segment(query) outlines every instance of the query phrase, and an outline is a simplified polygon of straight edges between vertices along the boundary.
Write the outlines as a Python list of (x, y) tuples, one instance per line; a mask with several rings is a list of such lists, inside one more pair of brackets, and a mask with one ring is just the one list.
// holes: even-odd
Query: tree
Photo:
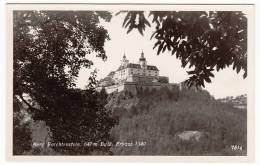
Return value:
[(108, 22), (112, 16), (107, 12), (81, 11), (14, 11), (14, 42), (14, 94), (22, 97), (22, 93), (27, 93), (36, 100), (37, 93), (48, 92), (57, 90), (70, 88), (75, 86), (75, 80), (81, 66), (89, 68), (93, 65), (93, 62), (86, 57), (92, 52), (96, 52), (98, 57), (102, 58), (104, 61), (106, 58), (105, 51), (103, 47), (105, 40), (109, 39), (106, 29), (98, 25), (100, 19), (103, 19)]
[(12, 99), (14, 100), (13, 109), (14, 112), (13, 117), (13, 154), (16, 155), (21, 155), (31, 150), (32, 148), (32, 139), (30, 127), (30, 123), (29, 122), (24, 120), (25, 118), (25, 116), (23, 112), (22, 111), (23, 107), (20, 101), (15, 97)]
[(64, 95), (60, 96), (60, 100), (57, 100), (58, 106), (53, 109), (47, 113), (45, 111), (45, 120), (50, 127), (51, 131), (51, 142), (56, 143), (61, 142), (74, 143), (76, 142), (81, 144), (77, 147), (53, 147), (54, 150), (60, 153), (70, 155), (83, 155), (92, 153), (94, 151), (99, 151), (105, 153), (109, 153), (109, 147), (93, 146), (83, 146), (87, 142), (98, 143), (110, 141), (109, 131), (115, 123), (114, 119), (112, 119), (111, 114), (109, 110), (104, 107), (107, 103), (106, 98), (106, 93), (102, 92), (97, 92), (90, 84), (87, 89), (83, 91), (79, 89), (70, 89), (68, 93)]
[[(108, 137), (108, 131), (112, 124), (108, 112), (104, 109), (104, 105), (97, 102), (99, 95), (94, 89), (95, 83), (95, 73), (90, 78), (90, 83), (87, 89), (83, 91), (75, 89), (75, 81), (81, 67), (89, 68), (94, 64), (88, 57), (91, 53), (96, 55), (96, 57), (106, 60), (104, 47), (104, 43), (109, 37), (106, 29), (99, 25), (100, 19), (108, 22), (111, 18), (110, 12), (88, 11), (14, 11), (13, 42), (14, 47), (13, 50), (13, 57), (14, 78), (13, 95), (21, 100), (29, 107), (28, 110), (34, 120), (42, 120), (46, 122), (46, 125), (50, 127), (50, 135), (53, 142), (68, 142), (77, 141), (81, 142), (87, 138), (92, 141), (103, 140), (105, 141)], [(87, 149), (76, 149), (68, 150), (65, 148), (58, 150), (62, 153), (73, 154), (83, 154), (90, 153), (93, 148)]]
[[(153, 48), (157, 48), (157, 55), (167, 50), (178, 59), (181, 60), (183, 69), (187, 66), (193, 70), (186, 71), (190, 76), (187, 82), (189, 86), (195, 85), (204, 87), (204, 82), (211, 83), (211, 77), (214, 77), (213, 71), (223, 69), (233, 65), (233, 69), (239, 73), (242, 69), (244, 72), (243, 78), (247, 78), (247, 19), (244, 13), (237, 11), (211, 11), (207, 12), (203, 11), (150, 11), (149, 16), (152, 16), (152, 23), (156, 23), (156, 28), (151, 37), (156, 40)], [(143, 36), (143, 32), (147, 26), (151, 27), (151, 26), (144, 13), (144, 11), (122, 11), (118, 13), (127, 13), (123, 23), (123, 27), (128, 29), (127, 33), (131, 32), (133, 29), (137, 29)]]

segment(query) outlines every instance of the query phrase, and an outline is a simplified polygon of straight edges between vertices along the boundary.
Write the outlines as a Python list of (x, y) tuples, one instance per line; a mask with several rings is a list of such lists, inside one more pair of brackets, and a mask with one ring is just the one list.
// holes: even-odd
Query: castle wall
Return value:
[(158, 78), (156, 77), (150, 76), (136, 75), (131, 75), (127, 77), (126, 82), (130, 82), (143, 83), (150, 83), (156, 81), (154, 80)]
[[(171, 83), (166, 84), (162, 83), (154, 83), (154, 82), (142, 84), (138, 84), (134, 82), (127, 82), (117, 85), (115, 85), (107, 87), (105, 87), (106, 91), (108, 94), (116, 91), (118, 92), (125, 91), (130, 91), (133, 95), (137, 94), (137, 90), (141, 88), (144, 90), (147, 89), (151, 90), (154, 89), (158, 90), (159, 89), (163, 87), (168, 87), (166, 88), (172, 89), (174, 84), (175, 86), (176, 84)], [(101, 89), (102, 88), (98, 89), (101, 90)]]
[(140, 86), (144, 89), (149, 89), (150, 90), (155, 89), (159, 89), (163, 87), (167, 87), (167, 88), (171, 89), (174, 87), (172, 86), (176, 84), (170, 83), (165, 84), (163, 83), (148, 83), (150, 84), (145, 84)]
[(114, 86), (105, 87), (105, 89), (108, 94), (113, 92), (118, 91), (119, 92), (118, 88), (119, 89), (120, 88), (121, 89), (119, 85), (112, 85)]
[(118, 92), (120, 92), (124, 90), (125, 90), (125, 88), (124, 84), (122, 84), (117, 87)]

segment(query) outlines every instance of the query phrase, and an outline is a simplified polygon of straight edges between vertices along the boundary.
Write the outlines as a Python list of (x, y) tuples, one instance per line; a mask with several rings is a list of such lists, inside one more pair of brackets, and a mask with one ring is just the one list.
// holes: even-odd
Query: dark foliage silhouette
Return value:
[(14, 113), (13, 114), (13, 154), (16, 155), (22, 155), (26, 152), (30, 151), (32, 148), (32, 139), (31, 135), (30, 124), (29, 122), (25, 120), (25, 115), (23, 111), (22, 113), (22, 103), (15, 97), (12, 99), (14, 100), (13, 109)]
[[(155, 39), (155, 43), (153, 48), (157, 48), (157, 55), (166, 51), (166, 50), (180, 60), (184, 69), (187, 65), (192, 70), (186, 71), (190, 76), (187, 82), (189, 86), (195, 85), (204, 87), (205, 82), (210, 83), (212, 77), (214, 77), (213, 71), (223, 69), (227, 67), (233, 66), (233, 69), (239, 73), (242, 69), (244, 72), (243, 78), (247, 77), (247, 18), (241, 11), (211, 11), (207, 12), (203, 11), (150, 11), (150, 14), (152, 21), (156, 26), (150, 39)], [(123, 22), (123, 27), (128, 29), (127, 33), (131, 32), (133, 29), (137, 29), (142, 35), (146, 27), (152, 27), (143, 11), (122, 11), (118, 13), (127, 13)]]
[[(14, 11), (13, 21), (14, 21), (13, 34), (13, 62), (14, 73), (13, 82), (13, 95), (28, 106), (27, 110), (34, 120), (40, 120), (45, 121), (50, 130), (51, 142), (74, 142), (91, 141), (96, 142), (101, 140), (105, 141), (109, 139), (108, 132), (114, 121), (110, 118), (109, 113), (104, 107), (105, 102), (100, 100), (103, 96), (94, 90), (96, 82), (95, 77), (95, 73), (90, 76), (90, 83), (84, 91), (75, 89), (75, 80), (77, 79), (80, 68), (83, 67), (90, 68), (94, 63), (87, 57), (93, 54), (98, 58), (106, 60), (104, 47), (104, 43), (109, 37), (106, 29), (98, 25), (101, 19), (108, 22), (111, 18), (110, 12), (100, 11)], [(61, 148), (53, 148), (58, 152), (65, 154), (87, 154), (96, 148)]]

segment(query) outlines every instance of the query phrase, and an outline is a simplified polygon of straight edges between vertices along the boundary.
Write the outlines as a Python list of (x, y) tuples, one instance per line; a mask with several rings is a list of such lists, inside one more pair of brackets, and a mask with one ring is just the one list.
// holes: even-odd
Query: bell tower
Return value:
[(144, 59), (144, 53), (142, 50), (141, 57), (139, 59), (139, 63), (141, 67), (142, 68), (146, 68), (147, 62), (145, 57)]
[(129, 59), (128, 61), (124, 52), (123, 60), (122, 58), (121, 62), (121, 66), (127, 66), (128, 62), (129, 64)]

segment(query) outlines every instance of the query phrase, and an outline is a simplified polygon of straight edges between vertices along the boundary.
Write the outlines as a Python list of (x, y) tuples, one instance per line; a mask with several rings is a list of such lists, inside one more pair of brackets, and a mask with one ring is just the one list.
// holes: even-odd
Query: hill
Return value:
[(218, 99), (220, 102), (227, 103), (237, 108), (244, 109), (248, 108), (247, 107), (247, 96), (245, 93), (244, 95), (236, 96), (237, 97), (231, 96), (227, 97), (219, 99)]
[[(113, 116), (116, 120), (116, 124), (110, 131), (111, 141), (115, 144), (110, 148), (111, 154), (116, 155), (246, 155), (247, 141), (247, 119), (247, 111), (235, 107), (228, 102), (223, 102), (216, 100), (206, 91), (200, 90), (183, 88), (180, 92), (179, 87), (175, 86), (170, 91), (167, 87), (156, 90), (139, 89), (137, 95), (133, 95), (130, 91), (115, 92), (106, 96), (107, 100), (106, 108), (112, 111)], [(18, 146), (23, 146), (19, 139), (29, 139), (33, 142), (45, 142), (50, 140), (47, 133), (47, 128), (44, 122), (37, 122), (31, 121), (29, 125), (14, 132), (31, 132), (30, 138), (27, 134), (17, 134), (14, 143)], [(35, 148), (25, 154), (32, 154), (55, 155), (59, 154), (50, 149), (46, 150), (39, 148)], [(19, 147), (16, 149), (19, 151)]]
[[(246, 111), (236, 108), (229, 104), (223, 103), (213, 98), (207, 91), (199, 90), (189, 90), (185, 89), (181, 91), (177, 87), (172, 90), (165, 88), (158, 90), (141, 90), (135, 96), (126, 91), (109, 95), (107, 107), (111, 109), (118, 120), (117, 124), (111, 129), (111, 135), (115, 144), (111, 149), (114, 155), (246, 155), (246, 139), (247, 135), (246, 118)], [(234, 150), (234, 145), (239, 146), (239, 150)]]

